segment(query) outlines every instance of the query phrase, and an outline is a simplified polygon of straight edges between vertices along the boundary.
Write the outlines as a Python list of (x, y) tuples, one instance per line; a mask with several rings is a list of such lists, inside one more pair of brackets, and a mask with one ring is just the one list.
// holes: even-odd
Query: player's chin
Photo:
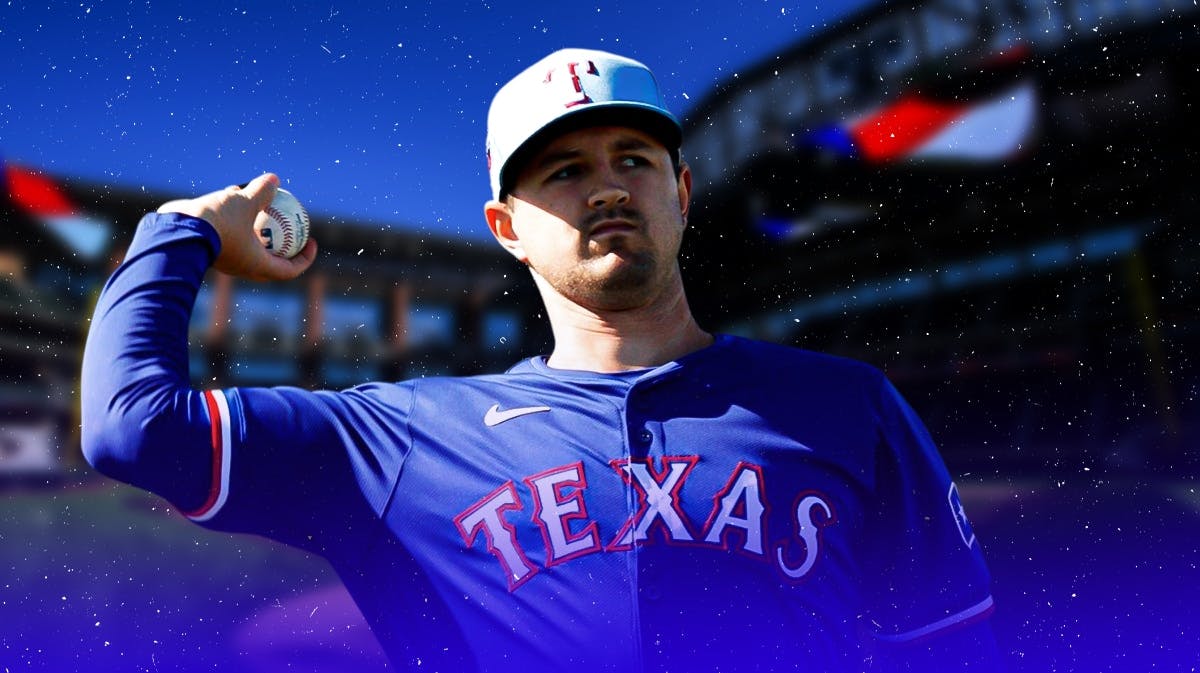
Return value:
[(657, 265), (652, 255), (645, 253), (638, 255), (610, 255), (603, 274), (599, 278), (597, 285), (605, 291), (616, 294), (640, 294), (653, 285), (657, 275)]

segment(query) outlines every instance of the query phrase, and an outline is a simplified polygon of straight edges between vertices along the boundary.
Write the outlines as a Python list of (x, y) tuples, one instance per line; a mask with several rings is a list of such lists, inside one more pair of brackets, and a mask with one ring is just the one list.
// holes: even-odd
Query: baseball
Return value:
[(255, 231), (265, 247), (273, 254), (287, 258), (295, 257), (306, 244), (309, 234), (309, 217), (305, 209), (295, 197), (285, 189), (279, 188), (269, 206), (256, 217)]

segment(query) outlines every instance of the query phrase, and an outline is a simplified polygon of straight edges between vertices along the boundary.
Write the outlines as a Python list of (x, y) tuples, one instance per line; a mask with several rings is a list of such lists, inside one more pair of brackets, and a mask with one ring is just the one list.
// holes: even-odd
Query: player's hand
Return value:
[(310, 267), (316, 256), (317, 246), (312, 237), (297, 255), (289, 259), (275, 255), (268, 251), (254, 231), (255, 218), (270, 204), (279, 185), (279, 177), (268, 172), (256, 178), (244, 187), (232, 186), (191, 199), (169, 201), (158, 208), (159, 213), (176, 212), (203, 219), (213, 226), (221, 241), (221, 250), (213, 266), (218, 270), (233, 276), (253, 280), (288, 280), (296, 277)]

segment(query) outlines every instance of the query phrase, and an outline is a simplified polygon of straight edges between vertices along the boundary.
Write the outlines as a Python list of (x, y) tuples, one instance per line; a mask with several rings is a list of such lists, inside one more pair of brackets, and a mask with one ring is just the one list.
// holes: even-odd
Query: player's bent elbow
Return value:
[(119, 414), (102, 412), (90, 408), (85, 394), (80, 432), (81, 451), (87, 463), (102, 474), (119, 479), (122, 464), (127, 461), (131, 452), (137, 454), (134, 438), (124, 434), (122, 430), (127, 422)]
[[(204, 479), (191, 479), (189, 475), (208, 476), (211, 463), (211, 448), (208, 440), (207, 421), (188, 412), (188, 395), (184, 390), (171, 393), (145, 396), (135, 404), (121, 404), (117, 399), (107, 400), (104, 404), (89, 406), (85, 401), (81, 431), (81, 448), (86, 461), (99, 472), (109, 477), (156, 493), (175, 503), (191, 500), (192, 483)], [(195, 490), (207, 489), (207, 483), (200, 483)]]
[(81, 450), (86, 461), (95, 469), (106, 476), (128, 483), (137, 483), (138, 468), (154, 445), (154, 432), (146, 432), (154, 426), (146, 415), (130, 409), (125, 411), (108, 411), (101, 413), (85, 414), (81, 428)]

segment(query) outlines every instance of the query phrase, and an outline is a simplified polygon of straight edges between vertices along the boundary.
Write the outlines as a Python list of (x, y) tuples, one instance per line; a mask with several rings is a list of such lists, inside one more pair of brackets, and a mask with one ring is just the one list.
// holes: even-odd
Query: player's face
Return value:
[(677, 255), (686, 221), (691, 176), (685, 165), (677, 177), (668, 151), (648, 134), (626, 127), (599, 127), (580, 130), (558, 137), (528, 162), (514, 184), (511, 198), (504, 203), (490, 202), (486, 210), (489, 223), (500, 242), (562, 296), (579, 306), (600, 310), (621, 310), (647, 304), (678, 280)]

